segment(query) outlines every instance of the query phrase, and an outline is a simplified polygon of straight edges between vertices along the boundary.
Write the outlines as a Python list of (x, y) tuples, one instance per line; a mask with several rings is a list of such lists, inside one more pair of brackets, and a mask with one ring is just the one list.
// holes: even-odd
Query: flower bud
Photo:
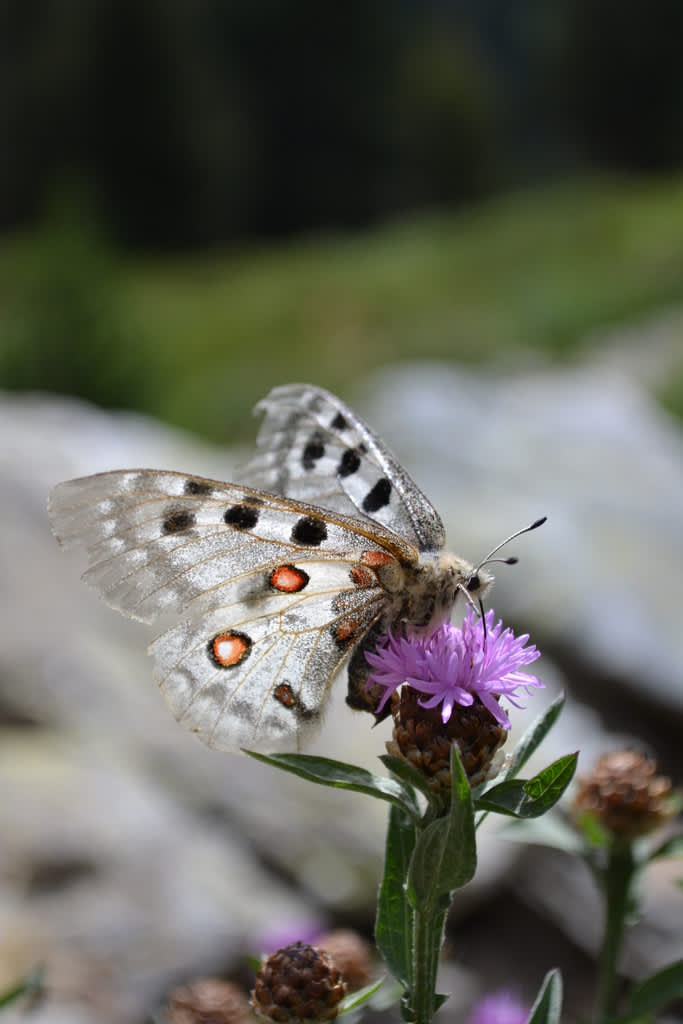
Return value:
[(369, 945), (358, 933), (350, 929), (336, 929), (320, 936), (316, 941), (316, 945), (332, 958), (350, 992), (357, 991), (370, 983), (374, 974), (374, 967)]
[(347, 988), (340, 971), (330, 956), (324, 951), (305, 943), (297, 942), (272, 954), (264, 961), (259, 970), (251, 996), (251, 1004), (259, 1019), (268, 1024), (287, 1024), (291, 1022), (316, 1022), (331, 1021), (337, 1016), (340, 1004), (346, 994)]
[(575, 816), (590, 815), (614, 835), (626, 838), (635, 838), (651, 831), (664, 823), (674, 813), (671, 782), (668, 778), (657, 775), (657, 763), (644, 754), (631, 750), (622, 750), (601, 755), (591, 774), (578, 778), (578, 790), (573, 806)]
[(253, 1019), (249, 1002), (244, 992), (236, 984), (213, 978), (200, 978), (187, 985), (174, 989), (171, 993), (167, 1006), (165, 1020), (169, 1024), (246, 1024)]
[(497, 771), (497, 760), (495, 756), (507, 739), (508, 732), (478, 700), (468, 707), (455, 704), (448, 722), (444, 723), (439, 708), (425, 709), (420, 702), (421, 694), (408, 685), (404, 685), (399, 693), (392, 694), (391, 707), (394, 720), (393, 740), (386, 743), (388, 752), (407, 761), (427, 779), (434, 790), (450, 790), (450, 749), (453, 743), (458, 745), (464, 769), (471, 786), (475, 786)]

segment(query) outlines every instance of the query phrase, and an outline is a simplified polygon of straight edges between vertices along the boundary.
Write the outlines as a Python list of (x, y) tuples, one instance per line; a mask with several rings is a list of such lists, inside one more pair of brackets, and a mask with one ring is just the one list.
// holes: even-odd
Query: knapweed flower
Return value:
[(170, 995), (163, 1020), (167, 1024), (235, 1024), (250, 1024), (253, 1018), (249, 1001), (245, 993), (233, 983), (215, 978), (199, 978), (184, 986), (174, 989)]
[(516, 996), (509, 992), (503, 991), (486, 996), (476, 1004), (468, 1020), (468, 1024), (525, 1024), (528, 1018), (530, 1008), (522, 1004)]
[(350, 992), (354, 992), (369, 984), (376, 972), (376, 968), (372, 958), (370, 946), (358, 932), (350, 929), (336, 929), (320, 935), (314, 944), (332, 958)]
[(647, 834), (668, 821), (677, 812), (670, 779), (657, 774), (656, 762), (644, 754), (634, 750), (620, 750), (603, 754), (598, 760), (591, 774), (578, 778), (578, 788), (573, 807), (575, 816), (580, 819), (585, 815), (591, 816), (616, 837), (633, 838)]
[(323, 950), (305, 943), (297, 942), (272, 954), (262, 963), (255, 980), (254, 988), (251, 994), (251, 1005), (258, 1019), (265, 1024), (294, 1024), (298, 1022), (325, 1022), (333, 1020), (338, 1015), (339, 1007), (347, 992), (347, 987), (338, 968), (330, 956)]
[(429, 636), (402, 636), (389, 633), (378, 644), (375, 652), (366, 652), (366, 658), (373, 670), (368, 680), (368, 688), (376, 684), (385, 690), (377, 709), (378, 714), (396, 689), (405, 683), (424, 696), (418, 701), (423, 708), (432, 709), (441, 705), (441, 717), (444, 724), (448, 723), (455, 705), (471, 707), (477, 698), (500, 725), (509, 730), (511, 722), (498, 700), (505, 696), (513, 705), (520, 707), (518, 691), (545, 686), (538, 678), (520, 670), (541, 656), (534, 645), (528, 645), (528, 634), (516, 637), (510, 628), (503, 629), (501, 619), (495, 624), (493, 609), (486, 613), (485, 622), (470, 609), (460, 629), (447, 622)]

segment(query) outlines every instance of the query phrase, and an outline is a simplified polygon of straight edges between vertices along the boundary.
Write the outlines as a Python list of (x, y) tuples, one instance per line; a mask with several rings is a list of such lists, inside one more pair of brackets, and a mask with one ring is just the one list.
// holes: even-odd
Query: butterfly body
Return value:
[(64, 544), (79, 543), (87, 549), (91, 566), (83, 576), (113, 608), (146, 622), (170, 616), (178, 620), (151, 644), (156, 678), (177, 719), (209, 745), (222, 749), (251, 748), (269, 750), (296, 748), (321, 718), (331, 683), (339, 668), (348, 661), (349, 705), (373, 711), (372, 698), (365, 690), (369, 670), (364, 654), (387, 629), (430, 631), (449, 619), (460, 590), (477, 600), (493, 581), (489, 574), (442, 550), (445, 535), (440, 517), (379, 439), (338, 398), (307, 384), (275, 389), (259, 407), (266, 414), (258, 439), (260, 451), (244, 471), (245, 483), (224, 483), (187, 474), (143, 469), (114, 471), (59, 484), (49, 498), (54, 532)]

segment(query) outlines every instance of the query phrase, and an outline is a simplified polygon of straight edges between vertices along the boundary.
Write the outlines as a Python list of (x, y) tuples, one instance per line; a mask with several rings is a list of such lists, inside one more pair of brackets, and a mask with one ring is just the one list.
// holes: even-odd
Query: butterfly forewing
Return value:
[(64, 544), (83, 542), (88, 550), (90, 567), (83, 579), (96, 588), (107, 603), (126, 614), (148, 622), (166, 612), (180, 613), (193, 601), (210, 608), (229, 599), (233, 589), (242, 585), (254, 599), (262, 596), (266, 573), (292, 561), (339, 560), (353, 565), (368, 548), (380, 548), (408, 563), (415, 563), (417, 552), (390, 532), (341, 515), (322, 515), (320, 509), (241, 486), (196, 478), (185, 474), (147, 470), (133, 470), (99, 474), (61, 484), (51, 494), (50, 512), (55, 533)]
[(255, 409), (266, 413), (258, 437), (259, 452), (241, 474), (245, 480), (269, 491), (342, 512), (360, 514), (388, 528), (424, 552), (439, 549), (445, 542), (444, 527), (439, 515), (381, 440), (340, 400), (322, 388), (296, 384), (274, 389)]

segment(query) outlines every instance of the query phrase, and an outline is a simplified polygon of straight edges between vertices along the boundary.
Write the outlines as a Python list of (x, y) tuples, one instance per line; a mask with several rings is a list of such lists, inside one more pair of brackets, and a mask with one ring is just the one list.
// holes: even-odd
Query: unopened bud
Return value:
[(251, 1004), (258, 1017), (267, 1024), (288, 1024), (292, 1022), (320, 1022), (331, 1021), (337, 1016), (340, 1004), (346, 994), (347, 987), (331, 956), (321, 949), (302, 942), (297, 942), (270, 955), (262, 964), (256, 977), (254, 988), (251, 994)]
[(643, 754), (631, 749), (602, 754), (590, 775), (578, 778), (578, 790), (573, 807), (576, 817), (589, 814), (614, 835), (626, 838), (635, 838), (651, 831), (663, 824), (674, 814), (671, 782), (667, 777), (657, 775), (657, 763)]
[(200, 978), (187, 985), (177, 988), (172, 991), (168, 1001), (165, 1020), (167, 1024), (248, 1024), (253, 1018), (247, 995), (236, 985), (219, 979), (209, 978)]
[(391, 709), (394, 720), (393, 740), (386, 743), (389, 754), (403, 758), (424, 776), (434, 790), (448, 791), (451, 785), (450, 770), (450, 750), (454, 742), (458, 746), (465, 773), (471, 786), (475, 786), (497, 772), (496, 754), (507, 739), (508, 733), (478, 699), (469, 707), (454, 705), (448, 722), (443, 723), (440, 708), (426, 709), (419, 702), (423, 695), (405, 684), (399, 693), (392, 694)]

